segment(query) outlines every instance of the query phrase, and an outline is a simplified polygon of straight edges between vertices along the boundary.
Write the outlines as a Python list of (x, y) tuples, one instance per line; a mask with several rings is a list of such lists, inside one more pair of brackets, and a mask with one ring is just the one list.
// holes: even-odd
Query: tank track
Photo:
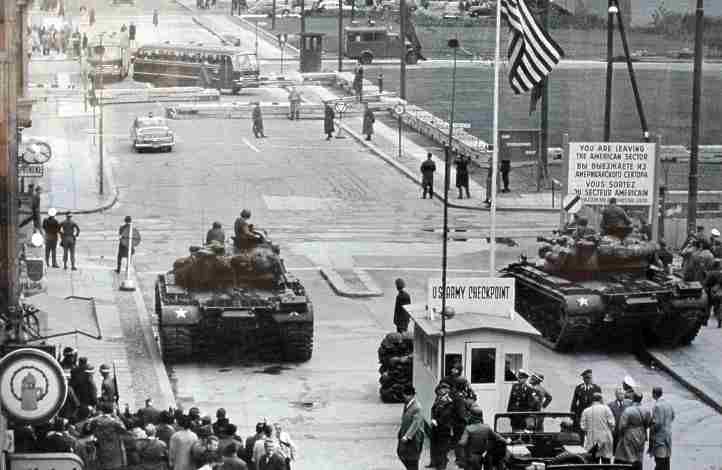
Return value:
[(281, 339), (282, 359), (287, 362), (303, 362), (307, 361), (311, 358), (313, 350), (313, 324), (309, 322), (289, 322), (281, 325)]
[(161, 349), (164, 361), (171, 363), (187, 360), (193, 355), (193, 338), (196, 334), (193, 327), (185, 325), (176, 325), (172, 326), (165, 326), (160, 328)]
[(664, 318), (647, 333), (647, 343), (651, 346), (661, 346), (668, 347), (685, 346), (690, 344), (698, 334), (704, 322), (704, 313), (697, 310), (686, 310), (674, 312), (666, 312)]

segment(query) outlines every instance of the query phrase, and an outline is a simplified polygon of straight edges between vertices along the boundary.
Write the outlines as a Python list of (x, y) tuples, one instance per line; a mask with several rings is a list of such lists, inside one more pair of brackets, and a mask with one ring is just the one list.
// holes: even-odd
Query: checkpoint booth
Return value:
[(463, 374), (469, 381), (478, 398), (478, 403), (484, 410), (485, 422), (490, 423), (496, 413), (505, 412), (511, 387), (516, 380), (515, 372), (520, 369), (529, 367), (532, 341), (541, 334), (514, 311), (514, 279), (502, 278), (459, 278), (447, 280), (447, 306), (454, 310), (453, 316), (447, 315), (445, 324), (446, 336), (444, 369), (442, 372), (441, 343), (442, 338), (441, 299), (441, 279), (430, 279), (427, 304), (412, 304), (405, 307), (413, 326), (414, 349), (413, 362), (413, 383), (425, 417), (430, 420), (430, 412), (435, 396), (434, 388), (458, 360), (463, 364)]
[(320, 72), (322, 69), (323, 41), (324, 33), (318, 33), (306, 32), (299, 34), (300, 40), (299, 46), (300, 52), (300, 72), (305, 73)]

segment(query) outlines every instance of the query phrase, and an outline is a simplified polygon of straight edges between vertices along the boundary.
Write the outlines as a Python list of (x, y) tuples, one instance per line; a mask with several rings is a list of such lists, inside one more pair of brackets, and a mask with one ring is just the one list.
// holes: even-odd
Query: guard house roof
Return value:
[(379, 26), (357, 25), (350, 26), (345, 26), (345, 30), (349, 32), (389, 32), (385, 26)]
[[(446, 319), (446, 335), (452, 335), (485, 330), (511, 333), (533, 337), (540, 336), (540, 333), (517, 313), (507, 316), (501, 316), (478, 313), (465, 313), (457, 311), (454, 317)], [(441, 336), (441, 316), (436, 314), (434, 320), (430, 320), (425, 305), (413, 304), (405, 307), (413, 322), (428, 336)]]

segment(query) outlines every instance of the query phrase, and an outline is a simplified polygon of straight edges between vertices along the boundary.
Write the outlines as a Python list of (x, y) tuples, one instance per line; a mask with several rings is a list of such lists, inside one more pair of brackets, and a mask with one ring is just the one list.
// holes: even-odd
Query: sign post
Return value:
[(120, 290), (125, 291), (134, 291), (136, 288), (134, 280), (130, 276), (130, 270), (132, 262), (134, 249), (139, 245), (141, 240), (140, 233), (133, 227), (133, 223), (131, 222), (128, 227), (121, 235), (120, 244), (125, 247), (128, 251), (127, 263), (126, 264), (125, 278), (120, 285)]
[(442, 280), (438, 278), (429, 278), (427, 286), (427, 308), (431, 319), (442, 312), (442, 301), (445, 297), (446, 309), (452, 308), (458, 312), (467, 313), (475, 313), (512, 318), (515, 311), (515, 280), (511, 278), (489, 277), (482, 277), (478, 278), (447, 278), (445, 290), (442, 286)]

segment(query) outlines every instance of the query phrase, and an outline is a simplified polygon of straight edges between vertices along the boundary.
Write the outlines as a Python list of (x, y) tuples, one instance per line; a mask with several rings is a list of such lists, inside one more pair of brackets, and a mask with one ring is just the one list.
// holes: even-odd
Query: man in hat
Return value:
[(412, 385), (408, 384), (403, 388), (404, 406), (400, 427), (397, 435), (398, 437), (397, 454), (400, 460), (407, 470), (418, 470), (418, 465), (423, 446), (424, 438), (424, 419), (421, 413), (421, 408), (415, 397), (415, 390)]
[(496, 468), (497, 463), (506, 455), (506, 442), (503, 437), (493, 431), (491, 427), (483, 423), (483, 411), (479, 405), (474, 405), (470, 411), (470, 422), (464, 429), (456, 446), (455, 453), (458, 467), (471, 470), (480, 470), (483, 468)]
[(277, 451), (277, 442), (270, 438), (263, 441), (264, 454), (259, 458), (257, 466), (258, 470), (286, 470), (286, 462)]
[(532, 411), (541, 411), (547, 408), (552, 401), (552, 396), (542, 385), (544, 379), (544, 375), (534, 371), (529, 378), (529, 384), (532, 391), (532, 395), (533, 399), (532, 404)]
[(398, 333), (403, 333), (407, 331), (409, 322), (409, 317), (403, 306), (411, 304), (411, 299), (409, 294), (405, 290), (405, 281), (400, 278), (396, 278), (395, 283), (397, 290), (397, 294), (395, 302), (394, 317), (394, 322)]
[(78, 382), (74, 387), (76, 394), (81, 406), (97, 406), (98, 402), (98, 394), (94, 379), (95, 367), (88, 363), (84, 367), (83, 375), (79, 377)]
[(62, 359), (60, 363), (63, 369), (69, 373), (72, 370), (77, 366), (77, 350), (70, 346), (68, 346), (63, 349), (62, 355)]
[(100, 398), (101, 402), (115, 404), (117, 403), (118, 396), (114, 377), (111, 376), (111, 368), (106, 364), (102, 364), (99, 370), (102, 378), (101, 387), (101, 393)]
[(442, 470), (446, 468), (448, 461), (448, 452), (452, 448), (451, 443), (455, 412), (453, 399), (450, 394), (451, 385), (442, 380), (437, 386), (435, 390), (436, 396), (431, 412), (430, 455), (430, 463), (427, 467)]
[(422, 198), (425, 199), (428, 192), (430, 198), (433, 199), (433, 194), (434, 172), (436, 171), (436, 167), (433, 158), (432, 153), (428, 151), (427, 155), (427, 159), (422, 163), (420, 167), (420, 171), (422, 175), (422, 187), (423, 191)]
[(615, 392), (615, 399), (606, 405), (611, 409), (615, 419), (615, 426), (613, 432), (613, 449), (616, 450), (620, 435), (619, 425), (622, 414), (627, 407), (631, 405), (631, 401), (626, 398), (626, 394), (623, 388), (618, 388)]
[(602, 236), (603, 235), (611, 235), (620, 239), (624, 239), (629, 231), (632, 221), (626, 213), (623, 208), (617, 205), (617, 201), (615, 197), (611, 197), (607, 205), (602, 212), (602, 218), (600, 226)]
[(116, 273), (120, 273), (122, 261), (124, 258), (128, 258), (129, 246), (131, 255), (135, 254), (135, 248), (133, 245), (133, 235), (130, 231), (132, 222), (131, 216), (125, 216), (124, 223), (120, 226), (118, 231), (119, 239), (117, 257), (117, 262)]
[(246, 249), (256, 245), (263, 240), (263, 236), (257, 232), (253, 230), (252, 224), (248, 222), (251, 216), (251, 213), (248, 209), (244, 209), (240, 212), (240, 216), (234, 221), (234, 246), (239, 249)]
[(592, 369), (586, 369), (580, 374), (584, 382), (576, 386), (574, 392), (571, 404), (570, 410), (574, 415), (575, 430), (580, 430), (579, 424), (582, 412), (589, 406), (591, 405), (593, 396), (596, 393), (602, 393), (601, 388), (597, 385), (593, 383)]
[[(517, 373), (517, 382), (513, 384), (510, 392), (507, 410), (509, 412), (519, 412), (532, 411), (533, 407), (533, 390), (527, 382), (529, 375), (524, 369), (519, 369)], [(523, 430), (525, 426), (524, 418), (516, 417), (511, 420), (512, 429), (517, 430)]]
[(258, 138), (265, 138), (264, 130), (262, 113), (260, 103), (256, 102), (252, 112), (252, 129), (255, 137)]
[(602, 463), (609, 463), (613, 455), (613, 430), (615, 426), (615, 421), (614, 416), (610, 408), (602, 402), (603, 397), (601, 392), (594, 392), (592, 396), (592, 401), (591, 405), (584, 409), (580, 417), (580, 427), (585, 434), (584, 448), (588, 451), (597, 445), (598, 449), (596, 455), (601, 458)]
[(64, 222), (62, 222), (60, 229), (61, 241), (61, 245), (63, 248), (63, 255), (64, 269), (67, 270), (68, 255), (70, 257), (72, 270), (77, 270), (75, 260), (75, 253), (76, 241), (80, 232), (78, 225), (72, 220), (72, 214), (68, 211), (66, 214), (66, 218)]
[(626, 374), (622, 382), (622, 388), (625, 394), (625, 399), (631, 401), (635, 393), (636, 383), (632, 377)]
[(256, 433), (250, 436), (246, 439), (245, 446), (245, 453), (246, 463), (248, 464), (249, 470), (255, 470), (256, 466), (253, 457), (253, 451), (255, 447), (255, 443), (259, 440), (264, 439), (264, 429), (265, 423), (259, 421), (256, 425)]
[(57, 261), (57, 246), (61, 225), (59, 221), (55, 217), (58, 211), (54, 208), (50, 208), (48, 211), (48, 217), (43, 220), (42, 224), (42, 228), (45, 234), (45, 259), (47, 267), (51, 266), (50, 261), (50, 257), (52, 254), (52, 267), (59, 268)]

